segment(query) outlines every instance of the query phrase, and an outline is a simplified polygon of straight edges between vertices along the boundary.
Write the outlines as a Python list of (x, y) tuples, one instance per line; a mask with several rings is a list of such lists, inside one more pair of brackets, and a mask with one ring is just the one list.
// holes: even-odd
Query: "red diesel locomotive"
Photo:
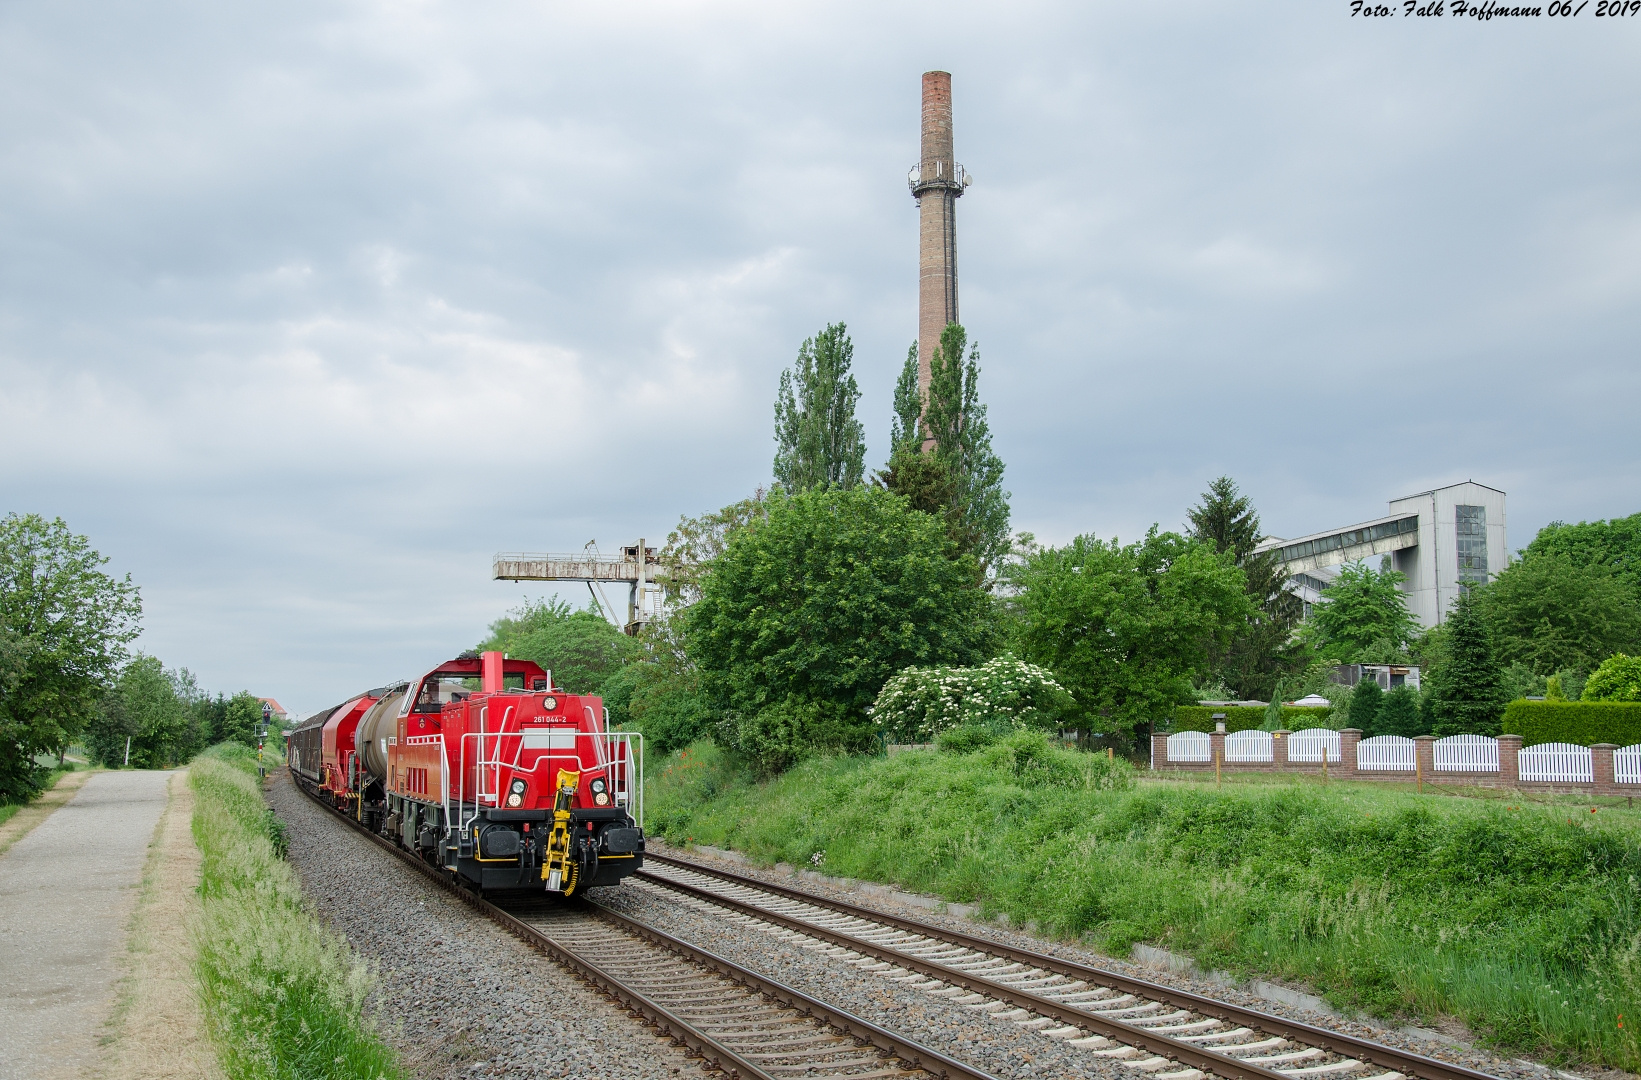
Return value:
[(631, 734), (610, 731), (601, 698), (568, 693), (552, 684), (550, 673), (534, 663), (488, 652), (461, 656), (438, 666), (418, 680), (374, 689), (308, 718), (291, 734), (287, 762), (298, 783), (429, 862), (449, 870), (468, 888), (493, 891), (533, 889), (570, 895), (589, 887), (614, 884), (643, 865), (641, 756)]

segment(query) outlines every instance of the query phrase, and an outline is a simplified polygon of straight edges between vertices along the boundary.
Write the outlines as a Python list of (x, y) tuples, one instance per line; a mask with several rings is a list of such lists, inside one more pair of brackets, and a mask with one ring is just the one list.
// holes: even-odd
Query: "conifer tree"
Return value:
[(1355, 687), (1351, 695), (1348, 711), (1348, 724), (1362, 731), (1364, 738), (1379, 733), (1378, 726), (1379, 717), (1385, 696), (1375, 679), (1365, 676)]
[[(1421, 719), (1418, 693), (1406, 685), (1393, 688), (1383, 696), (1371, 734), (1410, 737), (1425, 733)], [(1364, 738), (1369, 734), (1364, 729)]]
[(1488, 627), (1479, 610), (1475, 589), (1464, 589), (1456, 599), (1446, 622), (1449, 650), (1447, 659), (1431, 673), (1429, 702), (1432, 734), (1442, 737), (1458, 734), (1498, 735), (1505, 699), (1500, 667), (1493, 650)]
[(1303, 603), (1285, 588), (1290, 575), (1272, 552), (1254, 554), (1261, 532), (1260, 520), (1248, 497), (1240, 493), (1233, 479), (1223, 476), (1211, 482), (1199, 505), (1188, 510), (1193, 538), (1211, 545), (1216, 552), (1229, 553), (1245, 574), (1247, 594), (1258, 610), (1215, 660), (1216, 673), (1245, 697), (1259, 699), (1276, 698), (1279, 680), (1302, 669), (1307, 659), (1303, 645), (1292, 640), (1292, 629), (1303, 613)]
[(861, 393), (851, 372), (852, 345), (843, 322), (827, 326), (817, 337), (804, 340), (793, 368), (782, 372), (775, 411), (777, 449), (773, 469), (776, 483), (793, 495), (821, 486), (852, 487), (862, 483), (864, 468), (864, 431), (854, 412)]

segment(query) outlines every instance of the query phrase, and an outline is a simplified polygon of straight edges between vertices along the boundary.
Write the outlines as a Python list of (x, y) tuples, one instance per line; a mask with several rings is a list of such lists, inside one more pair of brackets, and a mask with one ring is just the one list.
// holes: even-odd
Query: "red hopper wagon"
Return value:
[(294, 732), (288, 744), (289, 766), (300, 784), (475, 889), (495, 891), (532, 889), (571, 895), (590, 886), (614, 884), (643, 865), (641, 736), (609, 730), (601, 698), (566, 693), (540, 665), (489, 651), (448, 660), (419, 679), (371, 690), (307, 719)]

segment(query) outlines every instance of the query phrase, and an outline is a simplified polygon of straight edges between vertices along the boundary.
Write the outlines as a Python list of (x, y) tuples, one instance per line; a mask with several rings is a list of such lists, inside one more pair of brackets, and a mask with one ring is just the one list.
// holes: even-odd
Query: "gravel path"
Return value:
[(0, 1029), (0, 1074), (12, 1080), (82, 1076), (98, 1063), (101, 1028), (113, 1008), (120, 958), (124, 955), (129, 917), (137, 896), (150, 841), (167, 802), (168, 772), (122, 771), (93, 774), (73, 798), (43, 820), (0, 858)]
[(569, 973), (465, 906), (462, 902), (334, 820), (299, 791), (281, 770), (270, 785), (269, 802), (288, 825), (291, 861), (322, 918), (343, 935), (379, 973), (375, 1004), (385, 1033), (410, 1071), (426, 1080), (490, 1077), (529, 1080), (536, 1078), (694, 1078), (706, 1075), (697, 1062)]

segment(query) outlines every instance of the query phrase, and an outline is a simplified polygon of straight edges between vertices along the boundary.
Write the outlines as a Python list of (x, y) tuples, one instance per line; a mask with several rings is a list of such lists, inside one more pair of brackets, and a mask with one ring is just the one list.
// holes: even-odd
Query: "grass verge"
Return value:
[(1338, 1005), (1397, 1019), (1455, 1015), (1491, 1045), (1560, 1062), (1593, 1062), (1637, 1071), (1641, 1062), (1641, 815), (1631, 811), (1424, 796), (1360, 783), (1206, 786), (1143, 781), (1103, 787), (1078, 776), (1075, 753), (1051, 748), (1021, 756), (1005, 744), (967, 753), (921, 751), (884, 758), (839, 758), (808, 761), (772, 782), (758, 783), (708, 744), (672, 755), (653, 775), (646, 808), (650, 830), (671, 840), (737, 848), (761, 860), (824, 864), (825, 870), (979, 904), (1121, 957), (1142, 940), (1194, 956), (1203, 966), (1309, 983)]
[(226, 744), (202, 753), (190, 766), (190, 783), (196, 795), (192, 834), (202, 854), (201, 894), (202, 910), (196, 967), (205, 1019), (225, 1072), (235, 1080), (397, 1080), (403, 1072), (364, 1014), (371, 976), (342, 940), (319, 923), (307, 909), (296, 873), (280, 857), (284, 833), (263, 802), (253, 751)]

